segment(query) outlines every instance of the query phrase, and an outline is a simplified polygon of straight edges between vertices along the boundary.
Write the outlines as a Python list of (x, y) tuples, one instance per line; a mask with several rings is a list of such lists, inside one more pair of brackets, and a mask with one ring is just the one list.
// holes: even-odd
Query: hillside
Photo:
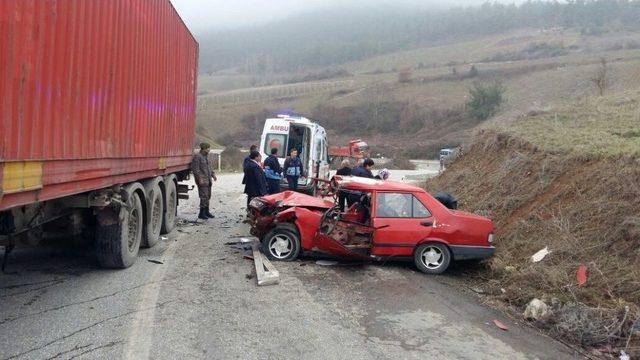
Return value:
[(270, 23), (232, 31), (199, 34), (198, 39), (202, 45), (200, 67), (202, 73), (212, 73), (231, 69), (253, 75), (263, 75), (273, 73), (286, 73), (338, 65), (375, 56), (451, 42), (452, 40), (506, 33), (519, 29), (530, 28), (543, 29), (572, 28), (586, 35), (640, 30), (640, 2), (636, 0), (586, 0), (568, 2), (546, 1), (535, 1), (521, 2), (517, 5), (497, 2), (486, 2), (481, 6), (470, 7), (428, 8), (398, 4), (382, 6), (353, 7), (346, 2), (340, 6), (284, 18), (279, 18)]
[[(273, 79), (276, 83), (268, 86), (248, 87), (251, 79), (245, 75), (201, 75), (198, 120), (205, 134), (223, 144), (235, 142), (245, 146), (258, 138), (264, 116), (278, 109), (289, 108), (319, 120), (332, 132), (332, 141), (341, 143), (354, 136), (367, 138), (377, 152), (385, 153), (413, 149), (413, 157), (432, 157), (438, 148), (466, 143), (478, 123), (464, 116), (464, 105), (467, 100), (468, 90), (474, 84), (502, 83), (506, 89), (506, 100), (497, 118), (501, 121), (530, 112), (568, 103), (598, 93), (591, 79), (599, 70), (601, 58), (607, 59), (607, 91), (618, 91), (640, 87), (640, 39), (640, 34), (631, 32), (590, 36), (569, 30), (546, 31), (526, 29), (394, 53), (345, 64), (339, 70), (335, 68), (318, 73), (308, 73), (307, 78), (315, 74), (319, 80), (283, 84), (283, 76)], [(379, 121), (391, 124), (404, 124), (388, 131), (377, 129), (363, 133), (360, 127), (338, 131), (330, 126), (332, 122), (350, 123), (356, 115), (366, 116), (373, 110), (382, 117)], [(411, 68), (409, 81), (399, 82), (399, 69)], [(472, 65), (478, 73), (470, 77)], [(322, 80), (322, 74), (330, 77)]]
[[(554, 308), (552, 314), (538, 322), (538, 326), (570, 342), (588, 347), (599, 348), (608, 344), (618, 349), (626, 347), (631, 324), (640, 317), (640, 189), (640, 90), (615, 93), (601, 98), (589, 98), (579, 102), (515, 118), (510, 121), (487, 123), (460, 158), (440, 176), (428, 182), (426, 187), (431, 191), (445, 191), (458, 196), (462, 209), (490, 216), (495, 221), (497, 232), (496, 255), (489, 263), (486, 272), (473, 275), (486, 280), (487, 292), (520, 310), (533, 298), (541, 299)], [(586, 285), (577, 285), (576, 274), (579, 265), (586, 265), (588, 278)], [(542, 261), (534, 264), (529, 257), (546, 246), (552, 252)], [(640, 348), (628, 348), (627, 352), (640, 356)]]

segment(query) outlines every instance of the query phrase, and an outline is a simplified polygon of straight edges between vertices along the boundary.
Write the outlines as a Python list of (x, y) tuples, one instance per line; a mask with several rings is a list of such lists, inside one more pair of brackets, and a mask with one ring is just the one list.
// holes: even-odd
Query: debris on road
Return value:
[(623, 350), (621, 350), (620, 353), (619, 359), (622, 360), (630, 360), (630, 356)]
[(259, 242), (253, 242), (253, 255), (256, 272), (258, 286), (274, 285), (279, 283), (279, 272), (266, 257), (260, 252), (259, 247)]
[(165, 264), (162, 262), (157, 260), (149, 259), (146, 261), (156, 264)]
[(532, 262), (536, 263), (539, 262), (544, 259), (547, 255), (551, 253), (552, 252), (548, 250), (548, 247), (544, 247), (544, 248), (535, 253), (531, 258)]
[(535, 298), (530, 301), (525, 310), (523, 314), (526, 319), (534, 320), (538, 320), (546, 316), (549, 312), (549, 308), (547, 304), (541, 300)]
[(504, 331), (508, 331), (508, 327), (504, 324), (498, 320), (496, 319), (493, 320), (493, 321), (496, 326), (500, 329)]
[(576, 278), (579, 286), (580, 285), (584, 285), (587, 281), (587, 269), (585, 265), (583, 264), (581, 264), (578, 269), (576, 273)]
[(338, 265), (338, 263), (337, 261), (329, 260), (317, 260), (316, 263), (317, 265), (324, 266), (333, 266)]

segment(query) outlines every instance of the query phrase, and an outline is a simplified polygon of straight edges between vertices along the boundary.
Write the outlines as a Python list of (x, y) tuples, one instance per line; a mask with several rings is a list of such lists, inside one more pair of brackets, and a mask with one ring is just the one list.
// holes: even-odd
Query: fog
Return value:
[[(446, 8), (454, 6), (462, 6), (479, 5), (487, 0), (303, 0), (171, 0), (179, 13), (192, 31), (197, 34), (214, 30), (230, 29), (266, 23), (294, 15), (309, 12), (315, 10), (336, 7), (365, 7), (369, 8), (379, 6), (415, 6), (423, 8)], [(510, 3), (515, 1), (503, 1)]]

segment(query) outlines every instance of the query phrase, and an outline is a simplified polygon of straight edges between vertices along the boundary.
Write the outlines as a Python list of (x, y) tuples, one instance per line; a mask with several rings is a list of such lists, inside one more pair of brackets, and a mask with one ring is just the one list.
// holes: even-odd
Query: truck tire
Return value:
[(142, 247), (150, 248), (156, 245), (159, 241), (164, 215), (165, 202), (159, 184), (154, 184), (148, 192), (147, 190), (148, 204), (147, 208), (148, 216), (148, 220), (145, 227), (144, 237), (142, 243)]
[(165, 191), (165, 209), (162, 223), (161, 232), (163, 234), (168, 234), (173, 230), (175, 226), (177, 207), (178, 201), (176, 183), (171, 180), (165, 183), (166, 190)]
[(96, 234), (96, 253), (98, 261), (102, 267), (111, 268), (126, 268), (131, 266), (136, 260), (142, 238), (143, 232), (144, 217), (141, 199), (138, 194), (134, 192), (126, 199), (126, 203), (130, 206), (129, 210), (123, 207), (118, 209), (110, 207), (102, 210), (98, 215), (98, 224)]

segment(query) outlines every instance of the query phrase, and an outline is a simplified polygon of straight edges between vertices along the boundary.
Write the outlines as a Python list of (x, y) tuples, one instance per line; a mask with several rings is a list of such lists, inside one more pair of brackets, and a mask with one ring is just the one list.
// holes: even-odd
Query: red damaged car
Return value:
[[(345, 177), (335, 176), (331, 183), (331, 188), (336, 194), (333, 201), (289, 191), (253, 199), (250, 204), (252, 223), (252, 234), (260, 238), (263, 252), (272, 260), (290, 261), (296, 259), (301, 252), (319, 252), (352, 259), (370, 259), (407, 258), (413, 260), (418, 269), (426, 273), (436, 274), (444, 272), (453, 260), (481, 259), (492, 256), (496, 248), (492, 247), (494, 228), (491, 220), (474, 214), (450, 209), (421, 188), (402, 183), (355, 177)], [(338, 203), (339, 194), (348, 199), (349, 205), (342, 212)]]

